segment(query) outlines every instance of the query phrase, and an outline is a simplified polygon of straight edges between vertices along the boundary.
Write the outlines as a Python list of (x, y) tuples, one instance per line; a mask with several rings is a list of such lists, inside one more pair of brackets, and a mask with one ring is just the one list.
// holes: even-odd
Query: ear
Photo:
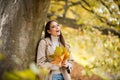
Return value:
[(51, 33), (50, 30), (48, 30), (46, 31), (50, 34)]

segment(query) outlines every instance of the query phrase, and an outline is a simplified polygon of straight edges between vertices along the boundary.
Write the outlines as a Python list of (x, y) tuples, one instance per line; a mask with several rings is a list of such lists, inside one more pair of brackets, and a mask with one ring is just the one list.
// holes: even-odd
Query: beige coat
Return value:
[[(58, 66), (54, 65), (49, 62), (49, 58), (45, 55), (49, 55), (54, 53), (54, 51), (51, 45), (52, 45), (52, 43), (50, 39), (51, 38), (44, 38), (46, 39), (42, 39), (39, 44), (38, 48), (37, 57), (37, 65), (40, 67), (44, 67), (48, 69), (49, 70), (49, 74), (47, 79), (45, 80), (52, 80), (52, 75), (55, 74), (62, 73), (64, 78), (64, 80), (71, 80), (70, 74), (68, 73), (66, 68), (59, 68)], [(69, 69), (71, 73), (72, 65), (72, 61), (69, 60), (68, 63), (69, 61)], [(69, 49), (69, 46), (66, 45), (67, 49)]]

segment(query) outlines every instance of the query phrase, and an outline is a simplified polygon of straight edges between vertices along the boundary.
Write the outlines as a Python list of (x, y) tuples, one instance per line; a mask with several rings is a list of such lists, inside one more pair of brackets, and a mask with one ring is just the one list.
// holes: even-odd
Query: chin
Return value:
[(56, 35), (59, 37), (61, 35)]

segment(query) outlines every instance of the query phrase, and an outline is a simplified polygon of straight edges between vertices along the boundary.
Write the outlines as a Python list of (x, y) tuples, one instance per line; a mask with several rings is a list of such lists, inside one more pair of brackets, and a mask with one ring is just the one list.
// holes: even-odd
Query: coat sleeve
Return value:
[(68, 65), (69, 65), (66, 69), (69, 74), (72, 70), (73, 68), (73, 60), (70, 49), (70, 45), (68, 44), (66, 44), (66, 47), (69, 52), (70, 56), (69, 60), (68, 61)]
[(48, 69), (49, 70), (56, 69), (57, 68), (58, 69), (56, 66), (47, 61), (46, 52), (45, 54), (46, 46), (46, 41), (44, 39), (40, 41), (38, 46), (37, 55), (37, 66), (39, 67), (43, 67)]

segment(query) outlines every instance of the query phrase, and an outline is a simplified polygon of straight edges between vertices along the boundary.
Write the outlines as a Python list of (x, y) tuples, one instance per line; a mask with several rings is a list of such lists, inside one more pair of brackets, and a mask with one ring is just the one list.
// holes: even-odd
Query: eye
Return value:
[(54, 28), (59, 26), (59, 24), (58, 24), (51, 26), (51, 28)]
[(56, 27), (54, 26), (50, 27), (52, 28)]

